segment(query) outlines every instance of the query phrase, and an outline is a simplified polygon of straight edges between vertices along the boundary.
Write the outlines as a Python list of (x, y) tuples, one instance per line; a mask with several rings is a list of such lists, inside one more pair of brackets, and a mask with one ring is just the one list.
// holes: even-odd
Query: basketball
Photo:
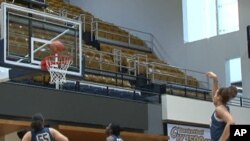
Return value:
[(49, 46), (49, 47), (53, 53), (59, 53), (63, 51), (64, 51), (65, 48), (63, 43), (61, 41), (57, 40), (53, 41)]

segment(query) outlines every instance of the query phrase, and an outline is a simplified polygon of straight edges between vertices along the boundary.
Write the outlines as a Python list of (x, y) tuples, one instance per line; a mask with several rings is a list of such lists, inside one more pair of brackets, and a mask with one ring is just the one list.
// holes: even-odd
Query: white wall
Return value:
[[(0, 38), (2, 38), (2, 14), (0, 17), (0, 28), (1, 26), (0, 31)], [(2, 13), (2, 9), (0, 9), (0, 13)]]
[(11, 69), (8, 68), (0, 67), (0, 82), (8, 81), (9, 79), (9, 70)]
[(161, 52), (165, 55), (167, 61), (172, 65), (183, 67), (204, 72), (211, 70), (216, 72), (219, 75), (222, 86), (226, 84), (225, 71), (225, 64), (227, 60), (231, 58), (242, 57), (243, 87), (245, 96), (249, 93), (248, 97), (250, 97), (250, 87), (247, 86), (250, 79), (249, 72), (250, 74), (250, 61), (247, 57), (246, 52), (246, 25), (250, 23), (249, 13), (250, 1), (248, 0), (239, 0), (240, 24), (240, 31), (235, 32), (215, 37), (212, 38), (184, 44), (183, 38), (182, 21), (182, 0), (109, 0), (84, 0), (80, 1), (76, 0), (71, 0), (71, 3), (82, 7), (96, 16), (106, 21), (119, 25), (153, 33), (164, 47), (165, 48), (160, 48)]
[[(162, 115), (162, 119), (165, 120), (170, 120), (187, 122), (200, 124), (204, 124), (209, 125), (210, 123), (210, 118), (212, 114), (214, 111), (214, 106), (212, 102), (210, 102), (198, 100), (187, 98), (180, 97), (169, 95), (163, 95), (162, 98), (162, 111), (163, 111)], [(230, 110), (235, 119), (237, 124), (250, 124), (250, 110), (249, 108), (245, 108), (234, 106), (230, 106)]]
[(17, 135), (17, 132), (13, 132), (13, 133), (8, 134), (1, 137), (0, 136), (0, 141), (20, 141), (20, 140)]
[(247, 43), (246, 40), (247, 40), (245, 36), (246, 35), (246, 31), (243, 30), (246, 30), (246, 25), (250, 25), (250, 19), (248, 15), (250, 11), (249, 6), (250, 8), (250, 1), (248, 0), (239, 0), (240, 4), (240, 22), (241, 36), (237, 38), (243, 38), (241, 39), (244, 47), (243, 52), (241, 55), (242, 65), (242, 78), (243, 90), (244, 96), (250, 97), (250, 89), (249, 85), (250, 79), (250, 59), (248, 57)]

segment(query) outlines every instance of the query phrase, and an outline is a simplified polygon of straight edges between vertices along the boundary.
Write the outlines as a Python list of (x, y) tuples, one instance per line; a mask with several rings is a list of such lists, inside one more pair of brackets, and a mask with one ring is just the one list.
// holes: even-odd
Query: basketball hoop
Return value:
[(50, 84), (54, 84), (56, 85), (56, 89), (59, 89), (60, 85), (62, 85), (65, 81), (66, 83), (66, 74), (67, 70), (69, 67), (73, 62), (73, 60), (71, 56), (55, 54), (54, 55), (48, 56), (44, 58), (44, 59), (46, 63), (47, 70), (49, 71), (50, 75)]

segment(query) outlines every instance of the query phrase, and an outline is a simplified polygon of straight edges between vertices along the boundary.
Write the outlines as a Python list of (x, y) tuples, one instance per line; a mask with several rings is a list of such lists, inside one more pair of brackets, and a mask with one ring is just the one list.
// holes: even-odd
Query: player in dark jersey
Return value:
[(211, 139), (213, 141), (225, 141), (229, 140), (230, 130), (230, 126), (231, 124), (235, 124), (235, 121), (229, 110), (229, 106), (228, 108), (227, 103), (229, 101), (237, 95), (237, 88), (233, 86), (227, 87), (223, 87), (221, 88), (219, 87), (218, 78), (216, 74), (212, 72), (207, 72), (207, 74), (208, 78), (212, 79), (213, 83), (212, 94), (212, 99), (215, 106), (215, 110), (211, 117), (211, 127), (210, 125)]
[(68, 138), (66, 137), (58, 131), (57, 130), (52, 128), (48, 128), (44, 127), (44, 119), (42, 115), (42, 114), (39, 113), (32, 116), (31, 131), (27, 132), (22, 139), (22, 141), (68, 141)]
[(106, 133), (108, 137), (107, 136), (106, 141), (123, 141), (123, 140), (120, 136), (120, 127), (121, 126), (110, 123), (106, 128)]

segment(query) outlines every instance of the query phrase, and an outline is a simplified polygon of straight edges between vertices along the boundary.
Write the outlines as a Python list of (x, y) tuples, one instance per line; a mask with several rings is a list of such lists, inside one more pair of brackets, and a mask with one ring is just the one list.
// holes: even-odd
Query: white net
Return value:
[(73, 62), (72, 57), (70, 56), (65, 56), (56, 54), (51, 56), (46, 57), (45, 62), (46, 60), (46, 65), (48, 72), (49, 70), (50, 76), (50, 83), (52, 84), (56, 84), (57, 89), (58, 88), (60, 84), (61, 86), (66, 80), (66, 76), (67, 70), (69, 67)]

